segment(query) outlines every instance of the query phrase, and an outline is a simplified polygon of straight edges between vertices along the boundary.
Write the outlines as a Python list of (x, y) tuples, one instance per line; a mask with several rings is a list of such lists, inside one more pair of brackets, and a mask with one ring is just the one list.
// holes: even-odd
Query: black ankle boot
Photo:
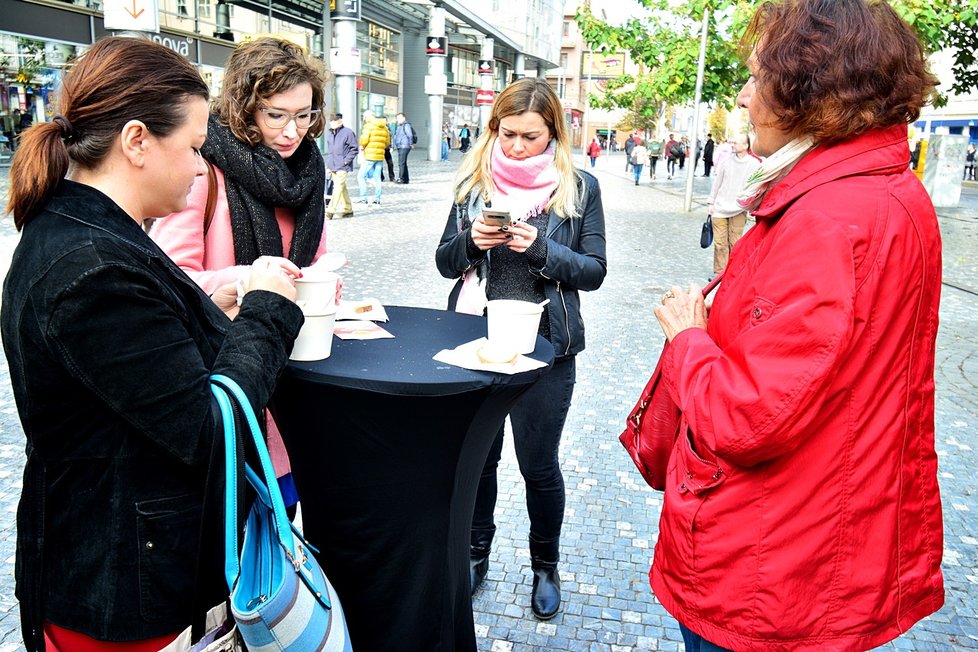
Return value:
[(561, 604), (560, 583), (557, 567), (559, 559), (558, 541), (542, 544), (530, 540), (531, 566), (534, 574), (531, 598), (531, 607), (534, 614), (539, 620), (548, 620), (554, 617), (558, 612)]
[(495, 531), (474, 531), (471, 533), (470, 556), (470, 584), (473, 595), (485, 578), (488, 571), (488, 559), (490, 552), (492, 539)]

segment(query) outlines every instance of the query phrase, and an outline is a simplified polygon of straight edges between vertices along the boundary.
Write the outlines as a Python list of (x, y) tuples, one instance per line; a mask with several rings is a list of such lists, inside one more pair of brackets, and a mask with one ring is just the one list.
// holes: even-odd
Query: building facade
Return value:
[[(516, 76), (545, 70), (557, 64), (547, 52), (553, 39), (527, 38), (528, 48), (457, 0), (335, 0), (325, 4), (311, 0), (157, 0), (159, 31), (147, 35), (184, 56), (198, 67), (214, 94), (221, 91), (224, 65), (235, 44), (256, 36), (271, 35), (294, 41), (312, 54), (325, 60), (336, 76), (333, 88), (327, 91), (327, 111), (343, 111), (348, 125), (358, 127), (363, 110), (369, 109), (393, 122), (396, 112), (405, 112), (430, 152), (439, 147), (444, 128), (456, 134), (463, 123), (477, 131), (489, 114), (483, 107)], [(0, 0), (0, 107), (0, 148), (12, 146), (12, 140), (27, 124), (53, 119), (59, 84), (65, 64), (100, 37), (115, 32), (105, 29), (105, 3), (119, 0)], [(444, 48), (433, 53), (430, 43), (433, 27), (444, 40)], [(560, 0), (531, 0), (551, 10)], [(547, 32), (542, 23), (532, 27), (534, 36)], [(487, 75), (482, 61), (491, 62)], [(556, 34), (559, 23), (550, 28)]]

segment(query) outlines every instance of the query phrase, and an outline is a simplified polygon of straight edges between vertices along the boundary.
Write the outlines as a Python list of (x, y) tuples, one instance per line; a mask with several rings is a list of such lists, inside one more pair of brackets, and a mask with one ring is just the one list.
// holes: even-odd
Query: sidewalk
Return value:
[[(567, 490), (561, 565), (564, 604), (560, 613), (546, 624), (533, 619), (529, 605), (531, 581), (523, 484), (508, 437), (500, 466), (497, 535), (487, 580), (473, 600), (479, 648), (481, 652), (630, 652), (683, 649), (677, 624), (653, 598), (647, 579), (662, 495), (647, 488), (617, 441), (624, 420), (652, 369), (664, 338), (651, 312), (667, 287), (692, 281), (702, 284), (711, 271), (711, 252), (697, 246), (710, 179), (694, 178), (694, 212), (682, 212), (685, 178), (650, 183), (646, 171), (638, 188), (624, 170), (623, 153), (600, 157), (594, 172), (600, 183), (607, 224), (609, 271), (602, 289), (582, 296), (588, 348), (578, 358), (578, 381), (563, 437), (560, 456)], [(969, 189), (960, 207), (939, 212), (944, 239), (945, 277), (937, 355), (937, 445), (944, 505), (946, 606), (882, 649), (924, 651), (978, 649), (978, 497), (975, 490), (978, 433), (978, 337), (975, 333), (978, 293), (978, 192)], [(345, 252), (351, 263), (344, 271), (344, 295), (352, 299), (374, 296), (386, 304), (444, 308), (453, 282), (438, 275), (433, 256), (451, 206), (452, 177), (458, 168), (459, 152), (453, 149), (449, 163), (410, 159), (410, 185), (384, 184), (380, 206), (355, 205), (355, 217), (327, 222), (329, 250)], [(17, 603), (13, 595), (15, 512), (20, 490), (24, 446), (5, 363), (0, 362), (0, 565), (0, 652), (21, 651)], [(10, 219), (0, 221), (0, 272), (17, 240)], [(351, 196), (357, 197), (355, 177), (351, 177)]]

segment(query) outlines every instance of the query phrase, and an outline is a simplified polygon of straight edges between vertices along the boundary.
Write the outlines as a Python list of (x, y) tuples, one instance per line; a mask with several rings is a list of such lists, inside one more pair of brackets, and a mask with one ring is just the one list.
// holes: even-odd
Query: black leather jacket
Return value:
[[(560, 217), (550, 210), (546, 232), (547, 244), (546, 263), (537, 269), (531, 266), (530, 272), (547, 280), (544, 286), (545, 295), (549, 299), (548, 310), (552, 343), (557, 357), (576, 354), (585, 348), (585, 331), (580, 309), (579, 290), (590, 291), (598, 289), (604, 280), (607, 269), (604, 217), (599, 185), (593, 175), (578, 170), (580, 218)], [(492, 257), (470, 258), (467, 249), (468, 229), (460, 229), (463, 216), (459, 214), (466, 211), (470, 220), (474, 220), (481, 214), (482, 206), (477, 192), (473, 192), (468, 205), (454, 204), (436, 253), (436, 267), (445, 278), (460, 278), (449, 299), (449, 308), (453, 310), (464, 273), (477, 264), (490, 261)]]
[(0, 324), (15, 398), (27, 441), (28, 460), (18, 515), (17, 594), (24, 612), (98, 639), (120, 641), (143, 639), (179, 631), (191, 624), (197, 555), (217, 555), (200, 588), (216, 604), (227, 591), (222, 575), (223, 539), (219, 522), (215, 537), (201, 536), (201, 509), (212, 447), (223, 441), (223, 430), (209, 390), (208, 375), (221, 372), (239, 381), (257, 410), (266, 404), (303, 320), (300, 309), (286, 299), (271, 292), (249, 292), (233, 323), (145, 234), (140, 226), (106, 196), (90, 186), (64, 181), (43, 212), (25, 227), (4, 284)]

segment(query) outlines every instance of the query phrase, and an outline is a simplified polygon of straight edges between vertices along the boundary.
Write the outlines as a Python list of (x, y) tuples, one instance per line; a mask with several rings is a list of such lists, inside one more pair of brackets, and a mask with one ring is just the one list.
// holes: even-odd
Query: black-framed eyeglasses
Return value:
[(275, 129), (284, 128), (289, 122), (294, 120), (298, 129), (305, 129), (318, 120), (322, 110), (317, 109), (309, 110), (293, 113), (276, 109), (263, 107), (259, 109), (263, 116), (263, 120), (267, 127)]

